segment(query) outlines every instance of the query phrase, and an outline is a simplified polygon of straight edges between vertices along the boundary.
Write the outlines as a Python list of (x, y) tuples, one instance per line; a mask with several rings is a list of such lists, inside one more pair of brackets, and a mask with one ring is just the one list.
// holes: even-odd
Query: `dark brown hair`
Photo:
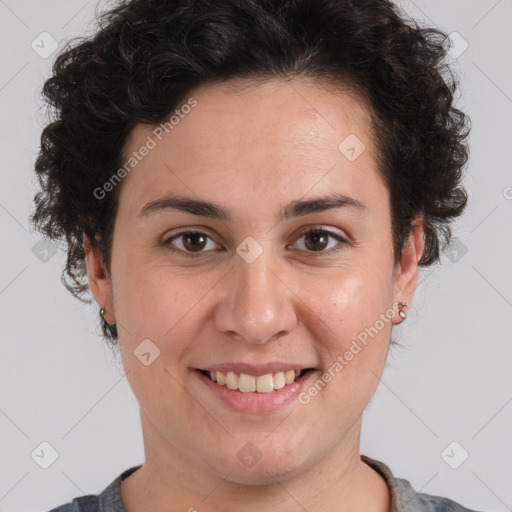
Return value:
[[(111, 244), (120, 186), (101, 199), (94, 194), (122, 165), (122, 152), (128, 136), (137, 123), (158, 124), (166, 120), (193, 88), (204, 83), (241, 78), (259, 79), (278, 77), (308, 76), (324, 81), (355, 84), (372, 108), (380, 172), (390, 192), (395, 261), (399, 261), (403, 245), (411, 230), (412, 219), (420, 213), (424, 218), (425, 249), (419, 264), (426, 267), (440, 260), (440, 253), (451, 237), (450, 223), (463, 213), (468, 198), (460, 180), (469, 153), (465, 140), (469, 132), (469, 118), (452, 105), (458, 82), (446, 61), (448, 36), (436, 28), (422, 28), (387, 0), (123, 0), (98, 17), (98, 29), (92, 37), (74, 39), (56, 58), (50, 78), (44, 83), (43, 96), (52, 118), (42, 133), (40, 150), (35, 166), (41, 189), (34, 199), (33, 225), (51, 240), (64, 243), (68, 259), (61, 279), (70, 292), (81, 300), (88, 289), (83, 238), (85, 232), (101, 251), (109, 273)], [(117, 331), (102, 325), (105, 339), (117, 340)]]

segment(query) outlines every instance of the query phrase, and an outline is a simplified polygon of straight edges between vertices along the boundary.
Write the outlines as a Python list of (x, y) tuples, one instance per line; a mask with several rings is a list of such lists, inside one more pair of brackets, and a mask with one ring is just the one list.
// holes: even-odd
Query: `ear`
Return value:
[[(423, 216), (417, 216), (413, 221), (413, 231), (409, 236), (402, 250), (400, 262), (395, 270), (394, 291), (394, 304), (400, 302), (411, 303), (417, 285), (418, 269), (418, 263), (424, 251), (424, 245)], [(403, 320), (397, 313), (393, 318), (393, 323), (397, 324)], [(407, 312), (407, 306), (404, 306), (404, 311)]]
[(100, 306), (106, 310), (104, 317), (108, 323), (116, 323), (113, 305), (113, 299), (111, 282), (111, 278), (107, 274), (103, 259), (98, 248), (93, 246), (89, 237), (83, 234), (83, 244), (86, 255), (86, 262), (89, 286), (93, 295)]

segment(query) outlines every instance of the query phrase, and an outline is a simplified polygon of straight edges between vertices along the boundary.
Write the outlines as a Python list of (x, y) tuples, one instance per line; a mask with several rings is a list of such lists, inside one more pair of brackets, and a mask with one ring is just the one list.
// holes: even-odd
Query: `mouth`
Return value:
[(238, 373), (230, 371), (224, 372), (223, 371), (198, 369), (196, 371), (200, 373), (221, 387), (227, 388), (233, 391), (237, 391), (241, 393), (272, 393), (292, 384), (296, 382), (298, 383), (306, 380), (315, 369), (313, 368), (300, 369), (283, 371), (277, 371), (257, 376), (244, 373)]

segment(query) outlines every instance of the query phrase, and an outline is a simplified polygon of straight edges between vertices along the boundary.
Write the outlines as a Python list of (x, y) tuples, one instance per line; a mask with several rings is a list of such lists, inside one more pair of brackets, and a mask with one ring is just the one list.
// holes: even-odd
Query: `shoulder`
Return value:
[(86, 495), (74, 498), (71, 502), (60, 505), (48, 512), (126, 512), (121, 499), (120, 490), (121, 482), (132, 473), (141, 467), (141, 464), (130, 468), (124, 471), (111, 482), (99, 495), (93, 494)]
[(99, 511), (99, 497), (96, 495), (88, 495), (75, 498), (70, 502), (59, 506), (49, 511), (50, 512), (95, 512)]
[(467, 508), (451, 499), (433, 495), (416, 492), (408, 480), (395, 477), (388, 466), (377, 460), (361, 455), (361, 459), (381, 475), (385, 480), (390, 490), (391, 498), (391, 507), (390, 512), (483, 512)]
[(422, 493), (416, 493), (412, 487), (409, 481), (402, 479), (395, 478), (398, 488), (404, 489), (400, 498), (402, 508), (397, 509), (401, 511), (442, 512), (483, 512), (468, 508), (455, 501), (444, 497)]

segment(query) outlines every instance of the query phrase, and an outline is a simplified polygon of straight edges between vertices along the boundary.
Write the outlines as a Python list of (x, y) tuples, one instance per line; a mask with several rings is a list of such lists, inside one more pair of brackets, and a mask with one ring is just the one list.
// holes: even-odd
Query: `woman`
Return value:
[(463, 213), (468, 198), (460, 180), (467, 157), (468, 118), (452, 105), (457, 82), (446, 76), (444, 33), (407, 22), (388, 0), (243, 0), (191, 1), (123, 1), (103, 16), (99, 32), (62, 52), (43, 91), (56, 117), (44, 130), (36, 168), (41, 184), (32, 221), (48, 237), (67, 241), (66, 287), (80, 299), (89, 288), (98, 304), (105, 338), (119, 348), (127, 378), (140, 405), (145, 451), (145, 463), (126, 470), (99, 495), (88, 495), (53, 510), (139, 512), (147, 510), (230, 511), (466, 511), (471, 510), (446, 498), (416, 493), (407, 480), (396, 478), (385, 464), (359, 453), (362, 414), (376, 389), (389, 351), (393, 326), (405, 320), (416, 286), (419, 266), (434, 265), (451, 234), (450, 223)]

